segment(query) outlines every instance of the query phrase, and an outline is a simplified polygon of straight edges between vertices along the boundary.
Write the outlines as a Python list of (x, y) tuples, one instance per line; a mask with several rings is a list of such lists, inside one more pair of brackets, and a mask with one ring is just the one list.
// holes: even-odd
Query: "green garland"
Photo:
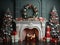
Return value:
[[(27, 4), (29, 5), (26, 5), (23, 12), (24, 18), (30, 18), (34, 16), (37, 17), (38, 13), (38, 9), (34, 6), (31, 4)], [(28, 9), (32, 9), (33, 11), (33, 16), (28, 17), (27, 11)]]

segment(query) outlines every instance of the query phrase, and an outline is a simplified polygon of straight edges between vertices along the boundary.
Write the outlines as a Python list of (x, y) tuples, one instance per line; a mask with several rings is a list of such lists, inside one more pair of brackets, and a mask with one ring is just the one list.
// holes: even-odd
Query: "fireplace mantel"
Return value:
[(45, 37), (45, 26), (46, 22), (42, 23), (42, 28), (41, 26), (41, 22), (39, 21), (16, 21), (16, 28), (18, 37), (17, 38), (18, 40), (23, 41), (25, 37), (24, 38), (23, 34), (24, 36), (23, 31), (25, 28), (36, 28), (39, 32), (39, 40)]
[(38, 24), (42, 22), (38, 21), (16, 21), (16, 25), (18, 23), (24, 24), (28, 23), (27, 24), (31, 23)]

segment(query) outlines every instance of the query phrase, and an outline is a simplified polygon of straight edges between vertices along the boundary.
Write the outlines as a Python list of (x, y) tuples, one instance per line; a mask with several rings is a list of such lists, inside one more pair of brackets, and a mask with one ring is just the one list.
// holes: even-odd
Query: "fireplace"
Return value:
[[(36, 31), (39, 33), (34, 32), (37, 36), (38, 34), (37, 38), (38, 36), (38, 40), (43, 39), (45, 36), (45, 26), (46, 22), (43, 22), (41, 27), (41, 22), (39, 21), (29, 21), (25, 20), (27, 21), (16, 21), (16, 28), (17, 32), (16, 39), (17, 40), (23, 41), (25, 39), (26, 35), (27, 32), (25, 32), (29, 30), (32, 31), (30, 32), (35, 31), (32, 29), (36, 29)], [(30, 33), (29, 31), (28, 35)], [(24, 31), (25, 29), (26, 31)], [(27, 29), (28, 30), (26, 30), (26, 29)]]
[(24, 41), (37, 41), (39, 38), (39, 33), (38, 29), (34, 28), (31, 29), (27, 28), (26, 28), (22, 31), (25, 33), (24, 37)]

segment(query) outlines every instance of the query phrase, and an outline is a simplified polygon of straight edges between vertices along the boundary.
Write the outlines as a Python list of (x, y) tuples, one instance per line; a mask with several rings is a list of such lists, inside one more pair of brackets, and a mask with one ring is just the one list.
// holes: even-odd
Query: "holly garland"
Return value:
[(35, 17), (38, 15), (38, 9), (34, 6), (31, 4), (27, 4), (29, 5), (26, 5), (23, 11), (24, 18), (28, 18), (27, 10), (30, 9), (34, 10), (33, 11), (33, 16), (30, 17), (36, 16)]

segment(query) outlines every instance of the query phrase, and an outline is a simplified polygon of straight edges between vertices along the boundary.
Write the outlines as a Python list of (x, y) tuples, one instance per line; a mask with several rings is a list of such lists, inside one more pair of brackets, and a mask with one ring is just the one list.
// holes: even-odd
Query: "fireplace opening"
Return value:
[(37, 41), (39, 37), (39, 33), (38, 29), (34, 28), (30, 29), (29, 28), (25, 28), (23, 31), (25, 35), (25, 39), (23, 40), (28, 41)]

